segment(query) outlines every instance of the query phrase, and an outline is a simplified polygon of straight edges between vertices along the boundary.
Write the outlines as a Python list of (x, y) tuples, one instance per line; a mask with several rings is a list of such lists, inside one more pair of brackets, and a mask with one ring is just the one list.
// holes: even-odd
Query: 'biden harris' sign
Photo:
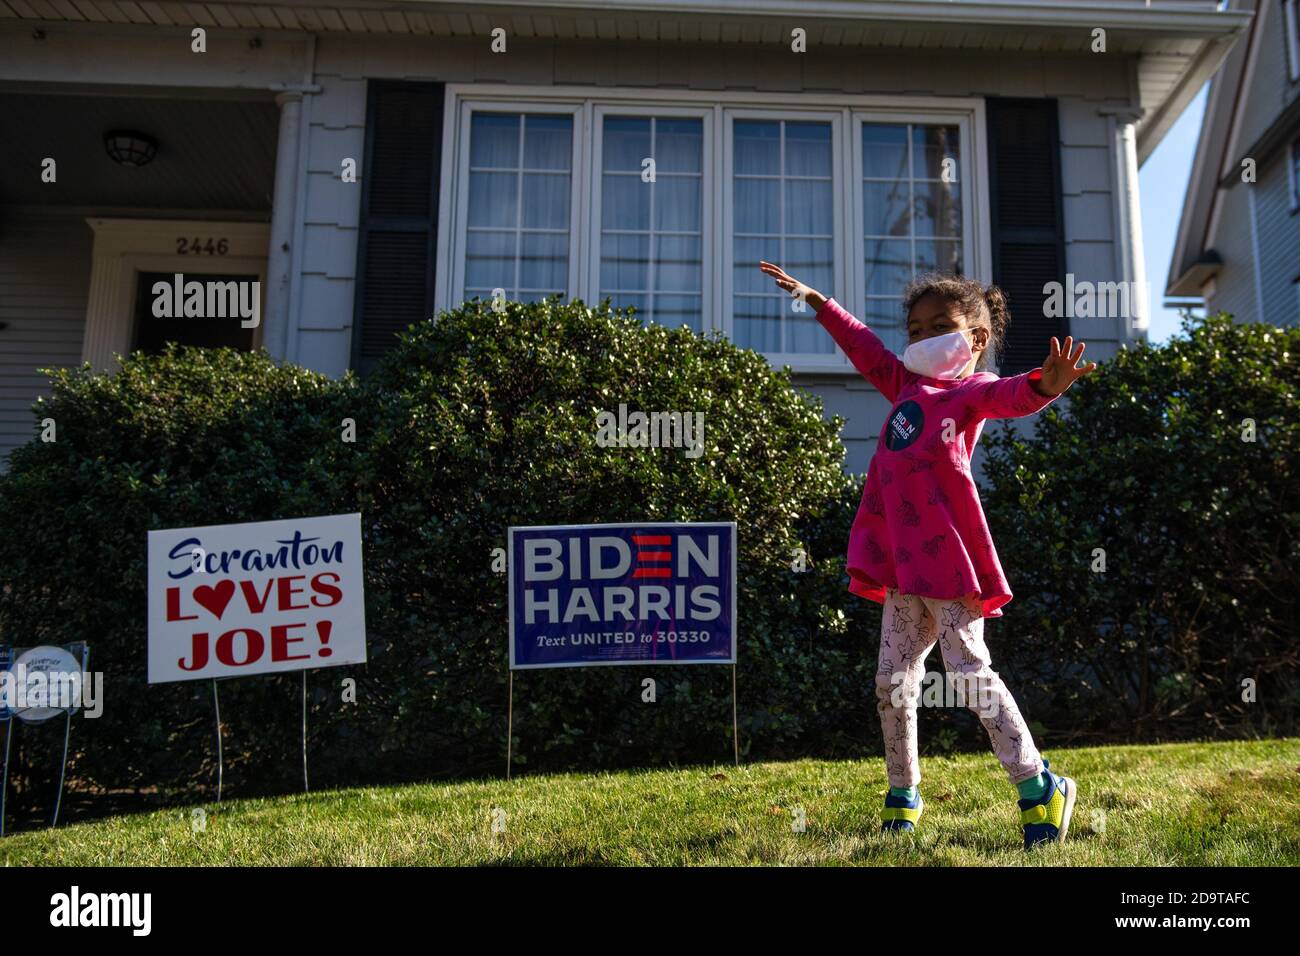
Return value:
[(736, 662), (736, 526), (734, 522), (539, 526), (509, 528), (510, 665), (512, 669), (630, 664), (727, 664)]

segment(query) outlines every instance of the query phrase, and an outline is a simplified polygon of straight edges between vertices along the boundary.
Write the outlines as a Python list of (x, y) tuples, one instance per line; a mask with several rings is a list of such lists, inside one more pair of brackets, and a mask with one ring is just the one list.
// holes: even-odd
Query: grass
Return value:
[[(592, 774), (567, 774), (466, 782), (349, 789), (207, 805), (204, 830), (190, 824), (196, 807), (183, 807), (11, 835), (0, 842), (0, 865), (809, 865), (1019, 865), (1025, 863), (1013, 794), (991, 754), (922, 758), (925, 816), (915, 836), (878, 834), (878, 815), (886, 783), (881, 760), (763, 763)], [(1038, 850), (1028, 860), (1035, 864), (1094, 866), (1247, 866), (1300, 864), (1300, 738), (1278, 740), (1084, 748), (1048, 752), (1054, 768), (1079, 782), (1080, 796), (1067, 843)], [(799, 807), (807, 824), (801, 833), (791, 826)], [(493, 832), (494, 811), (505, 830)]]

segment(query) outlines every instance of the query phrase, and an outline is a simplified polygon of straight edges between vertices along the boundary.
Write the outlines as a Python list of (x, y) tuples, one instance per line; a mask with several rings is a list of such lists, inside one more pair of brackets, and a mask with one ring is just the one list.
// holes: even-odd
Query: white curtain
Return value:
[(465, 269), (465, 296), (490, 298), (494, 289), (501, 288), (509, 299), (535, 302), (548, 295), (568, 293), (573, 137), (572, 115), (475, 112), (471, 119), (468, 222)]
[[(601, 187), (600, 298), (610, 297), (614, 308), (634, 306), (642, 319), (670, 326), (684, 325), (703, 331), (703, 122), (697, 118), (606, 115), (602, 127)], [(654, 170), (652, 182), (642, 174), (648, 169)]]

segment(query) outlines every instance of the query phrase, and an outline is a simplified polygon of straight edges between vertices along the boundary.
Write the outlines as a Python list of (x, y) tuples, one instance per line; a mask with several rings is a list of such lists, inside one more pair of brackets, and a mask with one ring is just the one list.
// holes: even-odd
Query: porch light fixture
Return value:
[(157, 141), (148, 135), (137, 131), (120, 129), (114, 129), (104, 134), (104, 145), (109, 156), (116, 162), (123, 165), (139, 167), (145, 165), (153, 159), (156, 154), (158, 146)]

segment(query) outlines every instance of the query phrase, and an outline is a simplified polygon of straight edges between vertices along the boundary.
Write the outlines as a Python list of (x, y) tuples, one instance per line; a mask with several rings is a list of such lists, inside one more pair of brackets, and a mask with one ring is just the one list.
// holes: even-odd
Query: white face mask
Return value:
[(903, 355), (903, 362), (906, 368), (920, 376), (941, 379), (953, 379), (973, 359), (973, 353), (964, 332), (970, 330), (960, 330), (915, 342), (907, 346)]

